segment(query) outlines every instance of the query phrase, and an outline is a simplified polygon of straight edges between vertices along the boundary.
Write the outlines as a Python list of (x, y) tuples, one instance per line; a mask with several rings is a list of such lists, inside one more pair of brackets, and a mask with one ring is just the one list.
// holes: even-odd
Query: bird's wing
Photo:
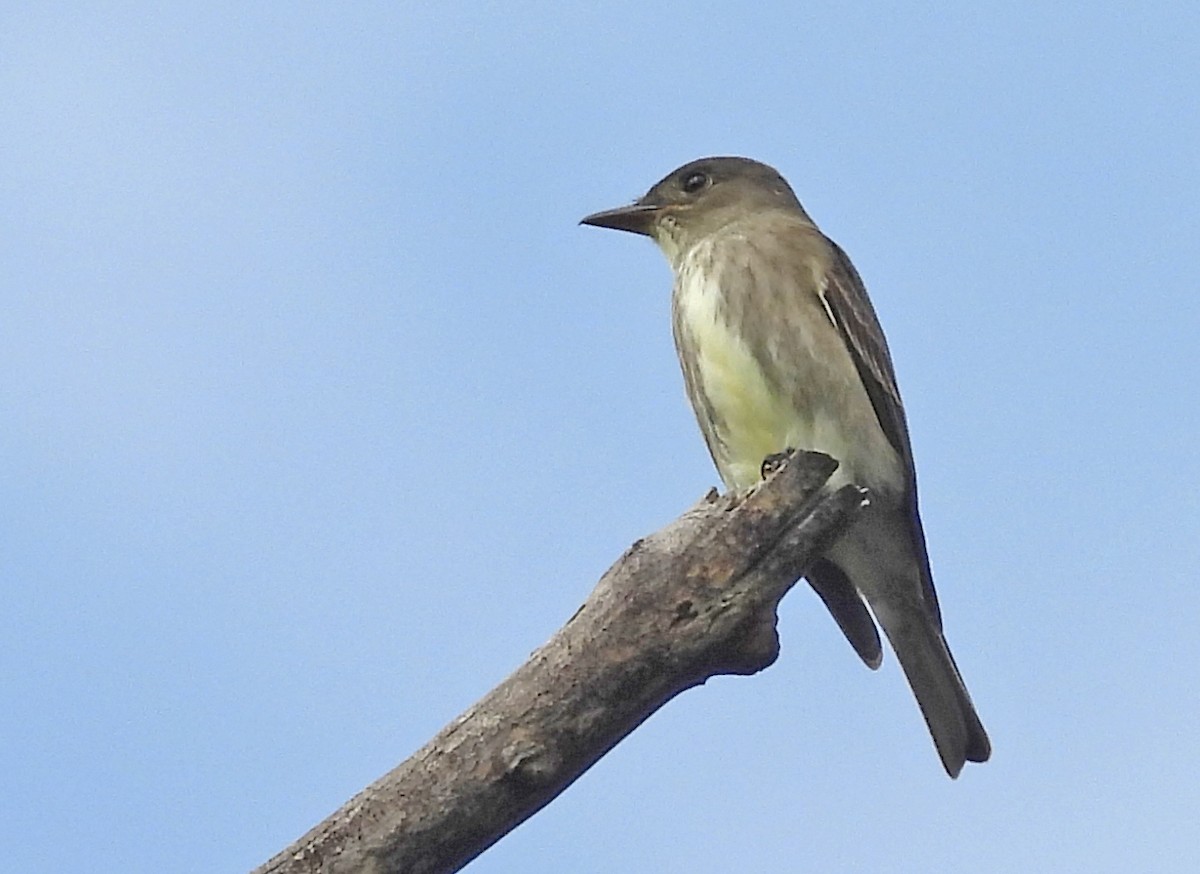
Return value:
[(862, 599), (843, 571), (831, 561), (820, 557), (810, 565), (804, 574), (810, 585), (821, 599), (856, 652), (868, 667), (876, 670), (882, 662), (881, 642), (873, 619)]
[(836, 244), (829, 241), (835, 256), (825, 278), (822, 293), (837, 328), (852, 357), (884, 433), (908, 469), (912, 469), (912, 454), (905, 416), (886, 340), (860, 277), (848, 257)]
[(833, 256), (820, 291), (828, 310), (850, 354), (885, 435), (902, 460), (908, 474), (907, 506), (913, 542), (921, 568), (926, 597), (940, 629), (941, 618), (918, 510), (915, 471), (906, 419), (885, 337), (861, 279), (846, 253), (830, 239)]

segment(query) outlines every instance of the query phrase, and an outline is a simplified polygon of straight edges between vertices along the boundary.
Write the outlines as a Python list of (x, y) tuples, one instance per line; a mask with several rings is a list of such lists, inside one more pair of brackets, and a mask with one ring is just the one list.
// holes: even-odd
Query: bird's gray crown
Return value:
[(760, 162), (740, 157), (710, 157), (695, 160), (673, 171), (657, 183), (639, 200), (639, 204), (663, 207), (674, 205), (689, 205), (718, 207), (730, 203), (740, 203), (749, 208), (775, 206), (800, 209), (800, 203), (790, 186), (774, 168)]

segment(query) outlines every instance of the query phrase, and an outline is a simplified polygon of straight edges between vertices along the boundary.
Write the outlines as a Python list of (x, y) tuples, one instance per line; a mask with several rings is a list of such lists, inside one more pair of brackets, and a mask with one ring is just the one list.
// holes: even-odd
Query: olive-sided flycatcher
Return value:
[(672, 301), (673, 332), (687, 393), (713, 460), (727, 489), (745, 490), (760, 480), (764, 459), (790, 449), (816, 450), (834, 457), (840, 465), (828, 488), (851, 482), (869, 489), (873, 501), (850, 529), (805, 574), (865, 664), (876, 669), (883, 658), (876, 620), (896, 653), (948, 773), (956, 777), (966, 761), (987, 761), (990, 743), (946, 643), (918, 511), (915, 472), (907, 426), (887, 344), (861, 280), (845, 253), (816, 227), (785, 180), (773, 168), (745, 158), (721, 157), (697, 160), (672, 172), (633, 204), (589, 215), (582, 223), (650, 236), (667, 256), (675, 276)]

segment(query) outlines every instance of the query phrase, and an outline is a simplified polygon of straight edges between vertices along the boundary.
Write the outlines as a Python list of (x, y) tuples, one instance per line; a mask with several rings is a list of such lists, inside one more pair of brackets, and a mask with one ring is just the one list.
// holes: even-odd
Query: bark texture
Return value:
[(718, 674), (754, 674), (777, 658), (776, 606), (809, 564), (839, 534), (867, 501), (866, 492), (849, 485), (832, 494), (821, 490), (837, 463), (823, 454), (796, 453), (751, 493), (720, 497), (713, 492), (667, 527), (633, 544), (603, 577), (577, 613), (520, 668), (408, 758), (259, 869), (254, 874), (348, 874), (439, 874), (456, 871), (551, 800), (670, 698)]

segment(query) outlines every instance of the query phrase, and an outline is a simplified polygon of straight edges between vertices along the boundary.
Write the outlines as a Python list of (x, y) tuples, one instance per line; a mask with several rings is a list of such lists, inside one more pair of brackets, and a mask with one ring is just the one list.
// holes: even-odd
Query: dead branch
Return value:
[(867, 500), (863, 491), (851, 485), (831, 494), (821, 489), (837, 465), (831, 458), (815, 453), (798, 453), (755, 490), (746, 495), (718, 497), (713, 492), (672, 524), (635, 544), (607, 572), (574, 617), (510, 676), (415, 753), (253, 874), (347, 874), (439, 874), (456, 871), (559, 794), (596, 761), (673, 696), (718, 674), (754, 674), (777, 658), (776, 606), (814, 557), (838, 535)]

